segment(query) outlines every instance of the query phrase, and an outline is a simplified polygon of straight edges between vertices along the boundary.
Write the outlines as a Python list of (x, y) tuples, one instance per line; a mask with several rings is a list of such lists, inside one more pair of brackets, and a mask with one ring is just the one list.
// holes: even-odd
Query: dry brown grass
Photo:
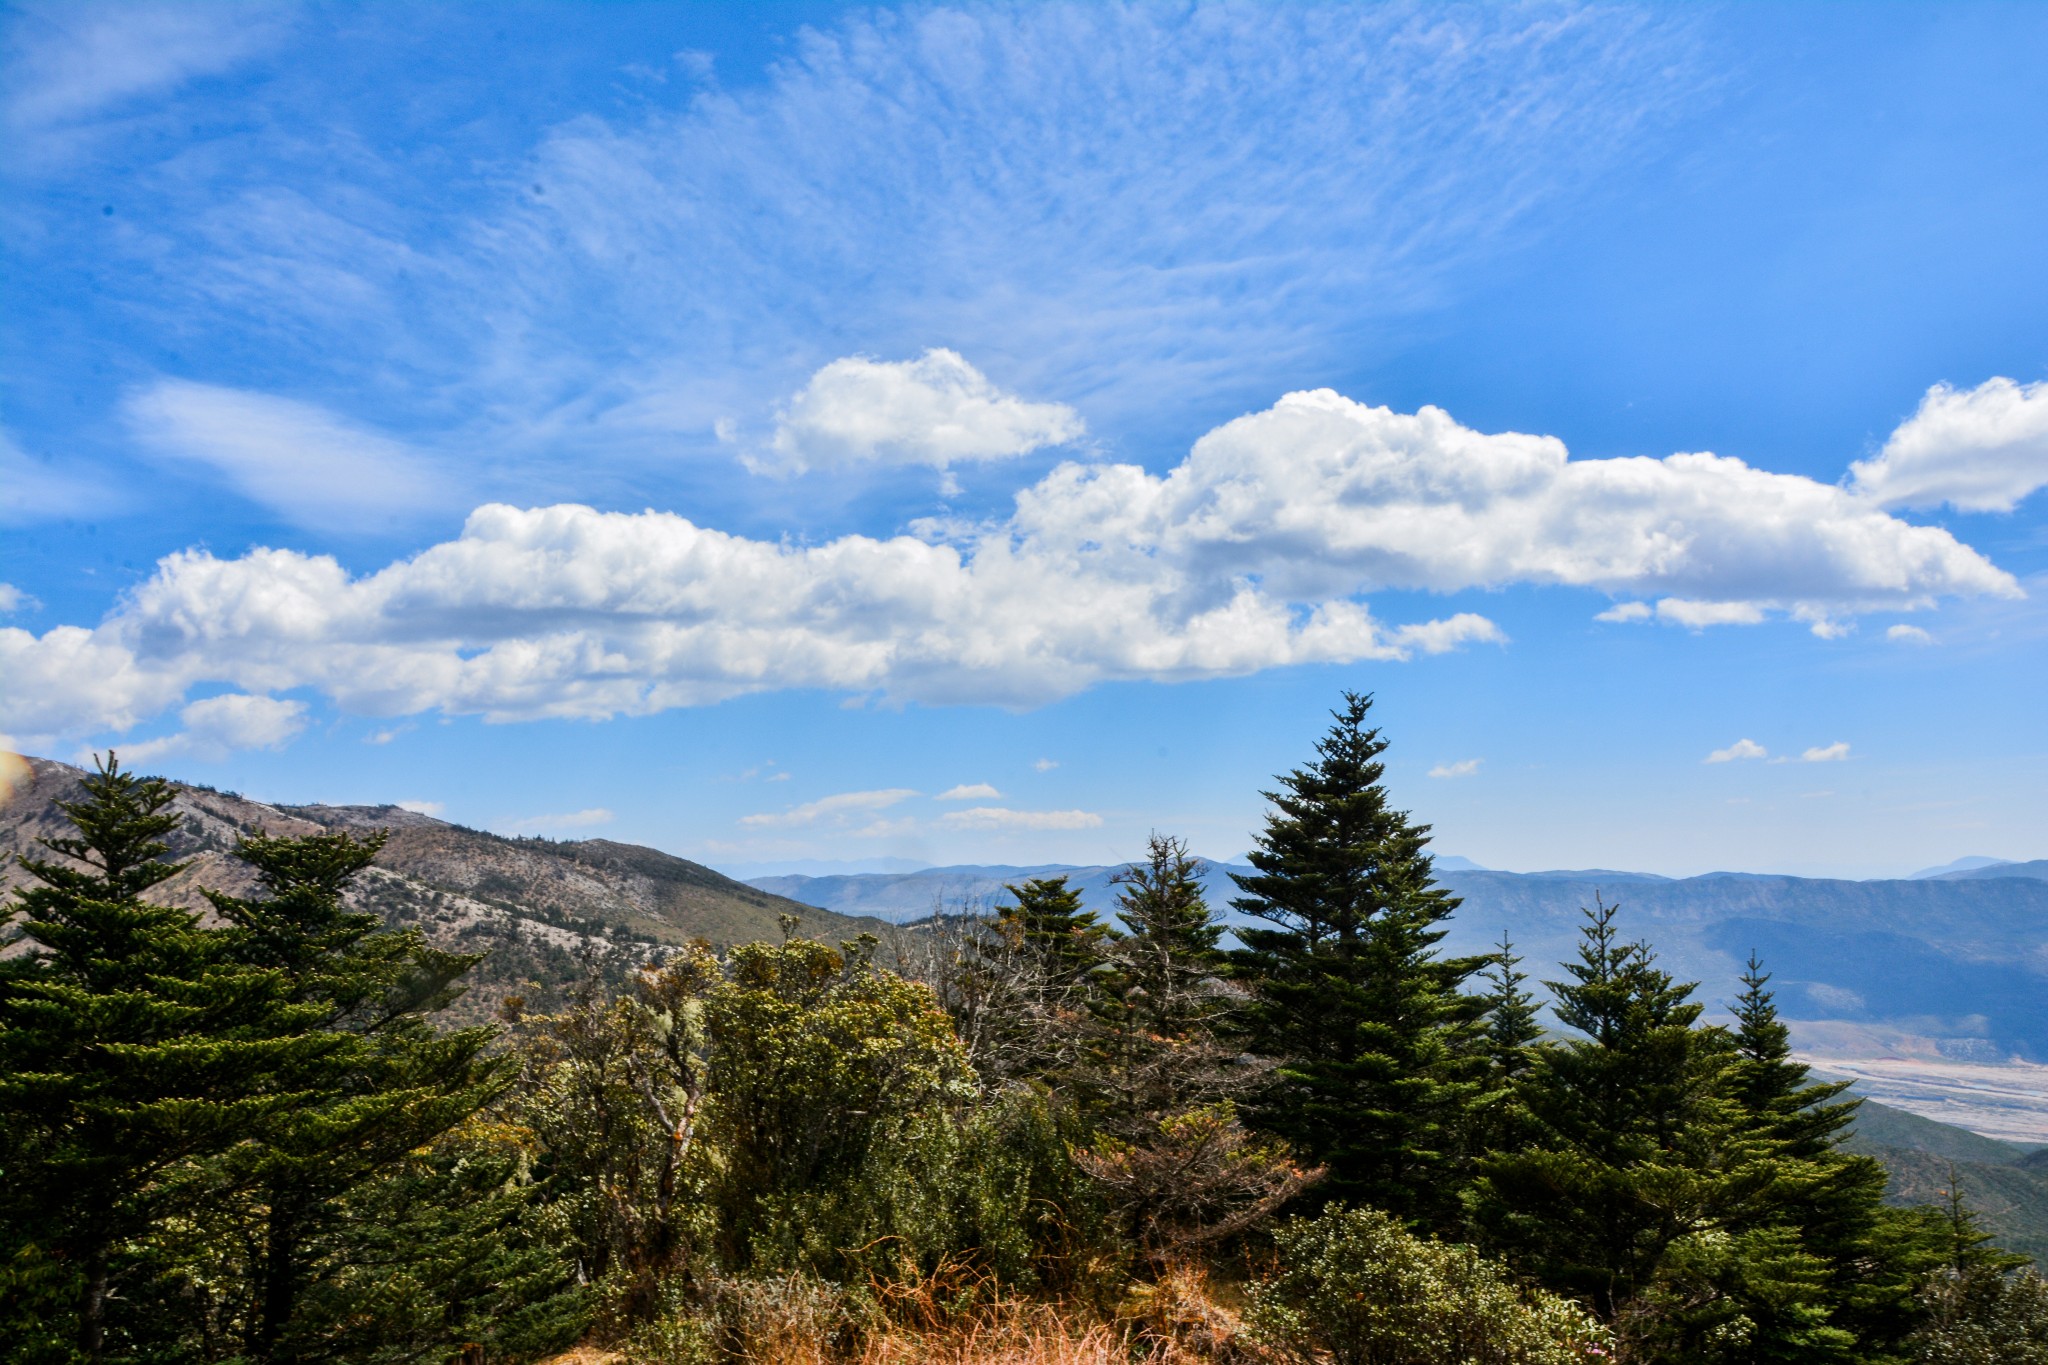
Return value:
[[(855, 1332), (820, 1315), (816, 1295), (796, 1292), (796, 1286), (761, 1285), (737, 1315), (727, 1308), (727, 1358), (739, 1365), (1277, 1365), (1273, 1357), (1246, 1337), (1230, 1285), (1215, 1285), (1199, 1267), (1168, 1270), (1156, 1283), (1134, 1286), (1112, 1314), (1072, 1304), (987, 1293), (971, 1306), (961, 1306), (960, 1285), (899, 1287), (884, 1295), (882, 1315)], [(548, 1360), (541, 1365), (636, 1365), (634, 1355), (586, 1347)]]

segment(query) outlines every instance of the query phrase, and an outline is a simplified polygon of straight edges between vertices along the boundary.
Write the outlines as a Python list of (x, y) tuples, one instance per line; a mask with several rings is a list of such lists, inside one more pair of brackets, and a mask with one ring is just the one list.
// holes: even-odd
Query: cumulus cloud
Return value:
[(36, 600), (12, 584), (0, 582), (0, 614), (11, 614), (36, 604)]
[(1922, 628), (1904, 623), (1891, 625), (1886, 632), (1886, 639), (1895, 643), (1918, 645), (1930, 645), (1934, 643), (1934, 637)]
[(1058, 762), (1049, 758), (1040, 758), (1032, 765), (1035, 771), (1043, 773), (1056, 769), (1060, 766)]
[(943, 469), (952, 464), (1015, 457), (1043, 447), (1069, 444), (1083, 435), (1086, 427), (1074, 409), (1058, 403), (1031, 402), (1000, 389), (955, 351), (935, 347), (914, 360), (892, 362), (852, 356), (825, 365), (780, 409), (768, 454), (750, 460), (757, 467), (794, 471), (871, 462), (925, 465)]
[(1914, 415), (1893, 432), (1875, 459), (1852, 465), (1851, 488), (1880, 506), (1924, 508), (1947, 504), (1963, 511), (2009, 511), (2032, 492), (2048, 484), (2048, 381), (2023, 385), (1999, 376), (1966, 391), (1939, 383), (1928, 390)]
[(1001, 793), (992, 785), (983, 783), (957, 785), (937, 795), (936, 800), (945, 801), (970, 800), (992, 800), (1001, 798)]
[(417, 814), (433, 817), (439, 817), (445, 810), (445, 804), (441, 802), (421, 800), (408, 800), (395, 803), (399, 808)]
[(1475, 775), (1481, 767), (1483, 760), (1475, 758), (1437, 765), (1429, 770), (1428, 776), (1432, 778), (1451, 779)]
[(305, 527), (344, 531), (386, 527), (394, 516), (412, 516), (438, 502), (443, 492), (424, 458), (399, 443), (346, 422), (312, 405), (228, 388), (178, 381), (165, 381), (131, 395), (124, 406), (127, 423), (143, 448), (164, 459), (206, 467), (245, 496)]
[(1321, 391), (1295, 394), (1203, 436), (1180, 465), (1161, 475), (1134, 465), (1067, 462), (1018, 494), (1006, 520), (804, 545), (727, 535), (670, 513), (605, 513), (579, 506), (477, 508), (457, 538), (358, 578), (332, 558), (266, 548), (224, 561), (201, 549), (170, 555), (96, 628), (0, 629), (0, 663), (13, 683), (0, 702), (0, 724), (23, 736), (125, 728), (211, 681), (256, 691), (317, 687), (350, 712), (390, 716), (437, 710), (502, 720), (642, 714), (776, 688), (811, 687), (934, 703), (1039, 704), (1106, 681), (1209, 679), (1304, 663), (1396, 661), (1506, 638), (1477, 613), (1387, 625), (1360, 598), (1379, 589), (1459, 590), (1529, 583), (1656, 598), (1655, 617), (1695, 628), (1788, 616), (1815, 624), (1965, 595), (2021, 596), (2017, 581), (1941, 528), (1910, 525), (1848, 490), (1706, 454), (1573, 461), (1554, 438), (1474, 432), (1435, 407), (1404, 415)]
[(529, 831), (590, 828), (612, 822), (616, 816), (609, 808), (595, 807), (574, 812), (534, 816), (514, 822), (511, 827), (516, 830)]
[(1803, 751), (1800, 757), (1800, 761), (1809, 763), (1846, 761), (1850, 756), (1851, 745), (1847, 742), (1839, 741), (1829, 745), (1810, 747)]
[(1742, 738), (1726, 748), (1713, 751), (1703, 761), (1709, 764), (1727, 763), (1731, 761), (1766, 758), (1768, 752), (1765, 747), (1747, 738)]
[(1100, 827), (1103, 822), (1099, 815), (1081, 810), (1024, 811), (997, 807), (976, 807), (949, 812), (940, 819), (942, 824), (955, 829), (998, 831), (1057, 831)]
[(122, 747), (122, 755), (132, 763), (145, 763), (174, 755), (217, 761), (238, 750), (282, 748), (305, 728), (305, 705), (299, 701), (244, 694), (226, 694), (197, 701), (183, 707), (179, 715), (185, 729), (170, 736)]
[(886, 809), (918, 794), (914, 789), (883, 789), (835, 794), (779, 812), (758, 813), (742, 817), (739, 822), (743, 826), (755, 828), (782, 828), (808, 826), (829, 819), (843, 821), (849, 814)]

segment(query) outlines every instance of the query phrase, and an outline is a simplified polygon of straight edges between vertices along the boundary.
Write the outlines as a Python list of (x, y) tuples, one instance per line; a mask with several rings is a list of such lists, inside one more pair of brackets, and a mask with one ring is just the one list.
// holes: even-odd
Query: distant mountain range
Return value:
[[(1679, 879), (1604, 869), (1509, 874), (1446, 858), (1438, 863), (1439, 882), (1464, 901), (1450, 925), (1444, 948), (1455, 953), (1485, 953), (1506, 934), (1539, 980), (1575, 951), (1583, 909), (1599, 898), (1620, 904), (1624, 931), (1649, 941), (1671, 971), (1700, 983), (1702, 998), (1715, 1007), (1734, 998), (1745, 959), (1756, 950), (1772, 972), (1783, 1011), (1793, 1020), (1895, 1030), (1930, 1040), (1942, 1057), (1992, 1062), (2012, 1055), (2048, 1062), (2048, 861), (1947, 869), (1918, 879), (1855, 881), (1725, 873)], [(1066, 876), (1088, 906), (1108, 915), (1115, 907), (1117, 866), (967, 865), (910, 872), (757, 878), (751, 886), (837, 911), (901, 922), (944, 911), (990, 907), (1002, 899), (1006, 884), (1033, 877)], [(1205, 862), (1205, 884), (1212, 903), (1224, 907), (1237, 892), (1226, 874), (1250, 870), (1240, 865)]]

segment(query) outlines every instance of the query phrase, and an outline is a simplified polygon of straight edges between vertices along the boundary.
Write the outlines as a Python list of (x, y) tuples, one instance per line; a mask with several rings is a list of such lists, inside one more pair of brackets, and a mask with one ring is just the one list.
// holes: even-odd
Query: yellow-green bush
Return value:
[(1544, 1292), (1518, 1286), (1503, 1267), (1469, 1248), (1415, 1237), (1382, 1212), (1336, 1206), (1315, 1219), (1293, 1219), (1277, 1230), (1280, 1270), (1253, 1289), (1249, 1320), (1261, 1341), (1300, 1360), (1332, 1360), (1337, 1365), (1580, 1365), (1605, 1359), (1611, 1348), (1604, 1331), (1578, 1305)]

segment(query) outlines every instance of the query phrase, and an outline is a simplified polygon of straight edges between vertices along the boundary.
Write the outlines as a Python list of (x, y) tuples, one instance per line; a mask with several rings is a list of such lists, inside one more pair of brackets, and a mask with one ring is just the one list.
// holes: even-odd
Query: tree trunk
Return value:
[(278, 1342), (292, 1314), (296, 1295), (298, 1270), (297, 1255), (300, 1227), (300, 1208), (294, 1192), (282, 1186), (272, 1186), (266, 1236), (265, 1257), (261, 1283), (261, 1303), (252, 1354), (267, 1365), (280, 1359), (276, 1354)]
[(86, 1359), (96, 1365), (104, 1359), (104, 1305), (108, 1294), (110, 1250), (108, 1242), (102, 1239), (95, 1242), (86, 1256), (86, 1292), (80, 1319), (80, 1348)]

